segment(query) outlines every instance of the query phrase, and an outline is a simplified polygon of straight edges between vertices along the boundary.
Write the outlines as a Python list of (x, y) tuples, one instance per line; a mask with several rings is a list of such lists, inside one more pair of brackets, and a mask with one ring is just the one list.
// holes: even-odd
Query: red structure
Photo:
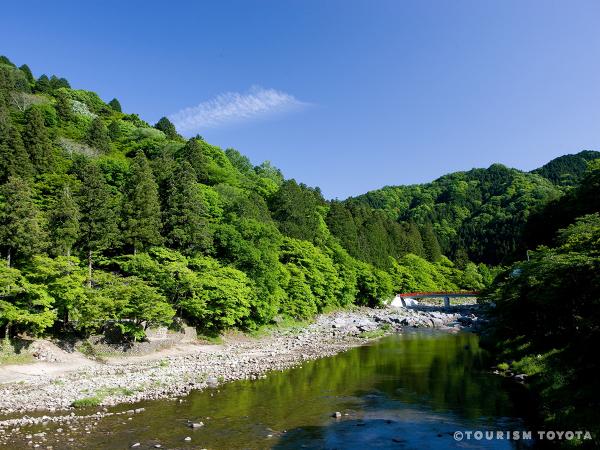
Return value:
[(444, 307), (450, 307), (450, 298), (471, 297), (476, 297), (481, 293), (477, 291), (446, 292), (419, 292), (401, 293), (396, 295), (396, 298), (399, 298), (403, 306), (410, 306), (413, 304), (408, 300), (404, 299), (427, 298), (431, 298), (440, 297), (444, 298)]
[(478, 291), (471, 291), (449, 292), (443, 292), (440, 291), (436, 292), (420, 292), (400, 293), (396, 295), (402, 298), (407, 297), (413, 298), (436, 297), (476, 297), (481, 293)]

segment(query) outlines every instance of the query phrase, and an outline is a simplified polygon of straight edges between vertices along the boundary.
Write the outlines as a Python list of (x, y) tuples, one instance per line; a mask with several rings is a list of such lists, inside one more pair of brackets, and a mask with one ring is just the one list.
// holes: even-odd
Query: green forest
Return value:
[(34, 76), (26, 64), (18, 67), (5, 57), (0, 57), (0, 257), (0, 335), (7, 339), (22, 333), (34, 336), (67, 334), (82, 337), (117, 329), (126, 340), (142, 340), (149, 326), (176, 326), (183, 320), (207, 335), (232, 328), (251, 330), (283, 320), (304, 320), (322, 312), (354, 305), (378, 306), (400, 291), (483, 290), (480, 301), (488, 306), (494, 320), (487, 337), (512, 370), (529, 375), (537, 387), (547, 420), (566, 425), (600, 423), (593, 411), (599, 411), (596, 349), (600, 341), (600, 153), (590, 150), (557, 158), (529, 173), (494, 164), (488, 168), (452, 173), (426, 184), (387, 187), (345, 200), (326, 200), (318, 189), (287, 178), (268, 161), (255, 165), (237, 150), (214, 147), (200, 136), (184, 139), (165, 116), (152, 126), (132, 113), (124, 112), (116, 98), (106, 102), (92, 91), (73, 89), (67, 80), (54, 75)]
[(465, 264), (486, 264), (493, 268), (493, 281), (487, 283), (478, 301), (487, 306), (492, 320), (482, 342), (496, 354), (502, 371), (525, 375), (540, 407), (540, 420), (553, 429), (587, 429), (600, 434), (600, 385), (597, 375), (600, 365), (597, 354), (600, 338), (600, 152), (583, 151), (577, 154), (562, 156), (529, 173), (495, 164), (488, 168), (450, 174), (424, 185), (387, 187), (344, 202), (347, 209), (362, 207), (376, 208), (395, 221), (412, 223), (421, 229), (432, 228), (441, 250), (453, 260), (456, 267), (467, 272)]
[(71, 88), (67, 80), (54, 75), (34, 77), (27, 65), (16, 67), (6, 56), (0, 59), (0, 251), (6, 264), (0, 265), (0, 327), (5, 338), (24, 332), (33, 335), (71, 333), (83, 336), (117, 327), (127, 339), (142, 339), (148, 326), (169, 325), (182, 319), (209, 333), (234, 327), (249, 330), (284, 318), (307, 319), (317, 313), (353, 304), (375, 306), (401, 291), (447, 289), (481, 289), (493, 279), (494, 268), (464, 260), (457, 264), (445, 256), (434, 227), (411, 220), (399, 220), (367, 205), (325, 200), (319, 190), (287, 178), (267, 161), (255, 166), (236, 149), (221, 149), (205, 142), (201, 135), (185, 140), (165, 116), (152, 126), (134, 114), (123, 112), (117, 98), (105, 102), (94, 92)]
[[(267, 161), (255, 166), (235, 148), (223, 150), (204, 141), (201, 135), (185, 140), (165, 116), (152, 126), (133, 114), (124, 113), (116, 97), (106, 104), (95, 92), (72, 89), (65, 78), (43, 75), (35, 78), (26, 64), (18, 68), (4, 56), (0, 61), (0, 248), (7, 264), (0, 265), (0, 322), (5, 337), (21, 332), (33, 334), (73, 332), (84, 335), (117, 326), (127, 338), (143, 338), (146, 327), (172, 324), (175, 318), (182, 318), (205, 331), (217, 331), (229, 328), (253, 329), (283, 317), (303, 320), (323, 311), (352, 304), (376, 306), (397, 292), (420, 290), (478, 290), (490, 285), (501, 266), (522, 258), (526, 249), (549, 241), (555, 230), (538, 230), (535, 225), (573, 201), (565, 200), (586, 172), (588, 161), (600, 156), (599, 152), (588, 151), (562, 157), (529, 174), (499, 165), (450, 174), (428, 184), (385, 188), (343, 201), (325, 201), (319, 190), (287, 178)], [(582, 211), (574, 211), (561, 224), (571, 222)]]

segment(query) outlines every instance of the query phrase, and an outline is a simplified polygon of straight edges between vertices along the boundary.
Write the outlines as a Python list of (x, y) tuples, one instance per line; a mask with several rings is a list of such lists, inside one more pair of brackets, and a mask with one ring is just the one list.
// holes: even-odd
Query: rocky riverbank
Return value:
[[(85, 418), (92, 422), (117, 413), (109, 411), (108, 407), (123, 403), (134, 403), (142, 400), (183, 397), (192, 390), (216, 386), (227, 381), (258, 378), (273, 370), (283, 370), (309, 360), (333, 355), (387, 333), (400, 332), (407, 327), (433, 327), (457, 330), (478, 321), (477, 306), (461, 306), (448, 309), (423, 306), (416, 308), (357, 309), (353, 311), (340, 311), (318, 316), (312, 324), (301, 328), (276, 329), (263, 337), (234, 336), (227, 338), (224, 344), (191, 346), (189, 351), (160, 359), (111, 361), (107, 363), (94, 362), (60, 375), (44, 375), (19, 382), (0, 385), (0, 444), (8, 442), (15, 433), (24, 433), (21, 427), (46, 423), (65, 424), (66, 429), (73, 428), (75, 423)], [(120, 412), (129, 415), (143, 413), (139, 408)], [(85, 408), (78, 411), (77, 406)]]

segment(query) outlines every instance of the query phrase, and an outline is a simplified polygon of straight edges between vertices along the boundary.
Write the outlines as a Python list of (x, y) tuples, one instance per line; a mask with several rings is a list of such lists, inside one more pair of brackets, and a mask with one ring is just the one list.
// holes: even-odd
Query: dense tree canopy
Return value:
[[(495, 164), (486, 169), (474, 169), (467, 172), (458, 172), (446, 175), (430, 183), (421, 185), (389, 187), (370, 192), (350, 201), (363, 203), (386, 212), (391, 219), (401, 221), (413, 221), (423, 229), (431, 224), (442, 252), (454, 259), (463, 253), (475, 262), (481, 262), (494, 265), (519, 259), (525, 253), (525, 247), (520, 237), (530, 214), (550, 200), (561, 196), (561, 190), (542, 176), (507, 168), (499, 164)], [(436, 246), (428, 232), (428, 253)]]
[(387, 188), (344, 201), (326, 201), (319, 190), (288, 179), (267, 161), (256, 166), (235, 149), (222, 150), (197, 136), (188, 140), (178, 135), (172, 123), (164, 117), (153, 127), (134, 114), (124, 114), (116, 98), (106, 103), (94, 92), (71, 89), (67, 81), (57, 76), (34, 77), (26, 66), (17, 67), (5, 58), (0, 61), (0, 251), (9, 264), (0, 264), (0, 330), (6, 335), (19, 332), (38, 333), (69, 328), (83, 335), (115, 326), (132, 339), (142, 338), (147, 325), (169, 324), (176, 315), (211, 333), (230, 327), (253, 328), (284, 317), (307, 318), (322, 311), (354, 304), (377, 306), (400, 290), (478, 289), (491, 282), (494, 272), (487, 265), (507, 261), (526, 248), (518, 237), (533, 211), (563, 194), (560, 188), (540, 175), (523, 173), (499, 165), (448, 175), (426, 185)]

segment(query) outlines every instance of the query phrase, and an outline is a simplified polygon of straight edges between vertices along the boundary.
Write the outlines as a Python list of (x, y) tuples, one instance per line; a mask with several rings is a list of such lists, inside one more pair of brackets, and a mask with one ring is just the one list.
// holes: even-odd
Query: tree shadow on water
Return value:
[[(363, 420), (334, 420), (330, 425), (300, 427), (290, 430), (280, 437), (279, 441), (271, 448), (278, 449), (358, 449), (362, 450), (395, 448), (402, 449), (430, 449), (463, 448), (453, 437), (455, 429), (449, 424), (424, 422), (398, 421), (381, 419)], [(511, 448), (504, 443), (498, 446), (486, 442), (485, 448)], [(471, 445), (468, 448), (484, 448), (483, 446)]]

